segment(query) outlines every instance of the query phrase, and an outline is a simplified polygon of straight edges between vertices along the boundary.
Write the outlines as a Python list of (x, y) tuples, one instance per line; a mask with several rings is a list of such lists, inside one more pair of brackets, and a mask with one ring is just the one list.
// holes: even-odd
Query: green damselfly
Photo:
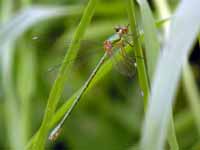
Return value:
[[(102, 42), (98, 41), (86, 40), (82, 40), (81, 43), (81, 50), (82, 48), (84, 49), (76, 58), (77, 62), (81, 61), (79, 62), (83, 63), (85, 59), (86, 60), (88, 59), (89, 55), (94, 55), (102, 51), (102, 47), (104, 48), (105, 51), (112, 60), (114, 68), (121, 74), (127, 76), (131, 78), (134, 77), (135, 73), (135, 69), (134, 69), (136, 65), (135, 60), (136, 57), (139, 58), (141, 57), (136, 56), (132, 56), (132, 57), (128, 55), (127, 54), (124, 48), (126, 47), (124, 46), (130, 45), (132, 48), (134, 45), (131, 39), (132, 34), (130, 34), (128, 30), (128, 26), (117, 26), (113, 29), (115, 29), (115, 34), (111, 36), (106, 40)], [(48, 68), (48, 72), (51, 72), (60, 67), (61, 63), (56, 64), (58, 65), (53, 65), (52, 67)], [(101, 48), (99, 48), (101, 51), (95, 50), (94, 49), (94, 48), (89, 49), (91, 51), (88, 51), (88, 48), (86, 49), (83, 47), (89, 47), (87, 46), (92, 47), (101, 47)], [(120, 52), (121, 54), (121, 58), (119, 59), (118, 60), (115, 56), (116, 52)], [(68, 45), (72, 42), (68, 41), (67, 40), (66, 45)], [(70, 63), (74, 61), (75, 60), (68, 60), (69, 62), (67, 63)], [(134, 38), (139, 38), (140, 36), (140, 35), (136, 37)], [(83, 51), (84, 55), (83, 57), (82, 53)]]
[[(88, 79), (81, 90), (81, 93), (84, 93), (85, 88), (83, 87), (87, 87), (90, 83), (95, 75), (98, 71), (101, 65), (104, 63), (106, 56), (113, 57), (114, 57), (115, 50), (119, 50), (119, 52), (121, 55), (123, 65), (122, 66), (127, 68), (124, 69), (127, 69), (127, 72), (123, 73), (124, 75), (133, 76), (135, 72), (136, 67), (136, 63), (135, 60), (128, 56), (125, 50), (125, 46), (129, 45), (132, 46), (133, 46), (133, 42), (131, 42), (128, 38), (129, 31), (128, 30), (128, 26), (118, 26), (116, 27), (115, 28), (115, 34), (106, 40), (104, 41), (103, 46), (105, 53), (104, 55), (99, 62), (97, 66)], [(66, 112), (64, 116), (58, 124), (52, 131), (50, 134), (48, 139), (52, 141), (56, 140), (59, 135), (64, 124), (66, 120), (70, 113), (71, 113), (72, 109), (70, 109), (70, 110)], [(76, 99), (76, 101), (71, 105), (74, 105), (70, 108), (72, 108), (76, 105), (78, 101), (81, 97), (83, 95), (79, 95)]]

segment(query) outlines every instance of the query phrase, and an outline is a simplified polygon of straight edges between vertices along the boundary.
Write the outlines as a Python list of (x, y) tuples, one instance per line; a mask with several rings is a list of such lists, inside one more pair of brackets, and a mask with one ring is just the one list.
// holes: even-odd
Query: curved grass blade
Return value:
[(36, 6), (34, 7), (30, 7), (23, 10), (9, 21), (7, 23), (3, 24), (0, 30), (0, 45), (4, 44), (7, 41), (14, 41), (21, 35), (29, 28), (33, 26), (35, 24), (41, 21), (51, 18), (55, 17), (71, 15), (79, 13), (80, 9), (81, 11), (80, 7), (42, 7)]
[(152, 93), (150, 97), (149, 104), (149, 108), (148, 108), (144, 125), (141, 144), (141, 149), (157, 150), (163, 150), (166, 136), (168, 121), (169, 123), (169, 117), (170, 111), (172, 106), (176, 88), (177, 87), (182, 66), (186, 60), (190, 49), (200, 29), (200, 11), (198, 7), (200, 5), (200, 1), (196, 0), (186, 1), (181, 1), (179, 6), (172, 20), (171, 25), (169, 39), (167, 39), (162, 52), (163, 52), (159, 59), (154, 78), (152, 89)]

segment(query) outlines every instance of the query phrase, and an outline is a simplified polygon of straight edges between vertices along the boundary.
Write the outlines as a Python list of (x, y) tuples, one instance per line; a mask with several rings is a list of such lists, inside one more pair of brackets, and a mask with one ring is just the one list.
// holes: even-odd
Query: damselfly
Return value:
[[(122, 65), (122, 67), (125, 67), (126, 72), (123, 72), (124, 75), (133, 76), (135, 72), (136, 66), (136, 64), (135, 59), (128, 56), (125, 50), (125, 46), (129, 45), (132, 46), (133, 46), (133, 42), (130, 41), (128, 37), (129, 33), (128, 28), (128, 26), (119, 26), (115, 27), (115, 34), (103, 42), (103, 47), (107, 56), (112, 57), (111, 60), (114, 56), (115, 50), (120, 52), (122, 60), (121, 59)], [(66, 112), (66, 113), (62, 119), (58, 124), (52, 131), (49, 136), (49, 140), (53, 141), (56, 140), (60, 133), (65, 121), (66, 121), (67, 117), (68, 116), (70, 112)], [(98, 65), (99, 66), (104, 62), (102, 58)], [(98, 66), (97, 68), (93, 73), (94, 74), (98, 71)], [(92, 81), (92, 77), (91, 75), (91, 79)]]
[[(116, 33), (103, 42), (98, 41), (86, 40), (82, 40), (81, 43), (81, 49), (84, 49), (84, 53), (83, 50), (80, 54), (80, 56), (77, 56), (76, 59), (82, 61), (80, 62), (85, 62), (82, 60), (87, 60), (89, 55), (92, 55), (97, 54), (97, 53), (102, 51), (102, 47), (103, 47), (105, 51), (112, 60), (114, 68), (121, 74), (132, 78), (135, 74), (135, 70), (136, 66), (135, 58), (141, 58), (137, 56), (128, 56), (125, 50), (125, 46), (129, 45), (129, 46), (133, 47), (134, 44), (133, 43), (131, 37), (132, 39), (132, 35), (133, 34), (129, 33), (128, 26), (117, 26), (114, 28)], [(86, 46), (90, 46), (100, 47), (101, 51), (94, 50), (93, 47), (88, 53), (88, 50), (84, 48)], [(53, 71), (56, 68), (60, 67), (61, 63), (58, 64), (53, 66), (48, 69), (49, 72)], [(116, 52), (119, 52), (121, 55), (121, 59), (120, 57), (118, 61), (116, 57), (115, 56)], [(70, 45), (68, 44), (72, 43), (68, 41), (66, 45)], [(69, 60), (69, 62), (67, 63), (69, 63), (75, 60)], [(134, 38), (138, 38), (141, 36), (137, 36)], [(81, 55), (82, 53), (83, 52), (85, 56)]]

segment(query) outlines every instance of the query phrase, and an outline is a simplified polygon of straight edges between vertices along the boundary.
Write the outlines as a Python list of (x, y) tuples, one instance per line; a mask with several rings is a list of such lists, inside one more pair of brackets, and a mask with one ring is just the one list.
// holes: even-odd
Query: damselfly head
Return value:
[(117, 26), (114, 28), (116, 33), (120, 35), (121, 36), (125, 34), (128, 34), (129, 30), (128, 29), (129, 24), (126, 26)]
[(129, 30), (128, 28), (129, 24), (126, 26), (122, 26), (121, 29), (123, 31), (120, 31), (124, 34), (128, 34)]

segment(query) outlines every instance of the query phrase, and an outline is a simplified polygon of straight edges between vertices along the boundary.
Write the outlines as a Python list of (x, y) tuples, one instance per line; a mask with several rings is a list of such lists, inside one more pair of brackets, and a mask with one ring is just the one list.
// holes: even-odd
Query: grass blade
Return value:
[[(3, 90), (5, 98), (5, 110), (6, 126), (8, 127), (7, 134), (10, 148), (14, 149), (17, 148), (22, 149), (25, 143), (24, 144), (21, 137), (22, 129), (21, 127), (20, 129), (19, 111), (17, 103), (16, 95), (14, 86), (13, 75), (13, 65), (12, 67), (13, 59), (13, 55), (14, 47), (12, 42), (6, 42), (0, 47), (5, 51), (3, 51), (1, 59), (2, 75), (2, 82)], [(15, 135), (20, 135), (18, 136)]]
[(171, 150), (179, 150), (179, 145), (178, 144), (175, 130), (174, 123), (173, 114), (171, 109), (170, 116), (169, 125), (168, 129), (169, 127), (168, 132), (168, 136), (167, 137), (169, 145)]
[[(173, 110), (171, 110), (170, 119), (168, 134), (167, 138), (168, 140), (169, 145), (171, 150), (178, 150), (179, 148), (177, 140), (176, 135), (174, 124), (173, 115)], [(167, 17), (171, 16), (170, 10), (166, 1), (164, 0), (159, 0), (161, 1), (155, 0), (155, 4), (157, 8), (158, 13), (159, 11), (160, 18), (169, 18)], [(169, 32), (170, 22), (168, 22), (164, 24), (163, 28), (164, 34), (164, 38), (167, 38), (169, 36)]]
[(139, 57), (136, 57), (137, 67), (138, 75), (140, 86), (141, 89), (144, 95), (144, 107), (145, 109), (147, 105), (147, 101), (149, 93), (149, 88), (150, 86), (148, 82), (148, 77), (146, 68), (145, 64), (144, 59), (138, 59), (140, 58), (144, 58), (144, 57), (141, 44), (138, 38), (134, 38), (137, 37), (139, 34), (137, 28), (136, 20), (135, 15), (135, 5), (133, 1), (132, 0), (128, 0), (127, 6), (128, 14), (129, 17), (131, 30), (133, 34), (133, 38), (132, 36), (135, 46), (135, 56), (137, 56)]
[(89, 24), (94, 13), (95, 8), (97, 1), (98, 0), (90, 0), (88, 3), (88, 5), (85, 10), (85, 11), (81, 20), (79, 26), (78, 26), (71, 44), (64, 59), (63, 63), (50, 93), (46, 109), (43, 121), (42, 120), (42, 124), (39, 130), (39, 133), (35, 141), (34, 142), (32, 149), (35, 149), (40, 150), (44, 149), (45, 141), (48, 134), (49, 126), (49, 121), (51, 120), (56, 108), (58, 101), (59, 100), (63, 90), (67, 76), (68, 72), (70, 69), (72, 65), (72, 63), (68, 64), (68, 60), (73, 60), (76, 56), (77, 55), (80, 44), (80, 41), (83, 36), (85, 32), (87, 27)]
[(3, 14), (5, 13), (7, 15), (3, 15), (1, 19), (1, 20), (5, 23), (1, 25), (0, 34), (0, 46), (1, 44), (0, 52), (2, 53), (3, 59), (3, 68), (3, 76), (5, 83), (3, 83), (5, 86), (5, 94), (8, 100), (5, 105), (7, 118), (8, 118), (7, 123), (9, 128), (8, 129), (9, 133), (8, 134), (12, 137), (9, 137), (10, 144), (15, 148), (17, 147), (20, 149), (25, 143), (21, 144), (20, 139), (24, 139), (20, 137), (16, 137), (16, 135), (23, 135), (22, 131), (15, 130), (18, 129), (22, 129), (24, 128), (16, 127), (20, 125), (19, 120), (19, 116), (18, 111), (19, 111), (17, 107), (16, 96), (14, 95), (15, 91), (13, 84), (14, 84), (11, 78), (12, 73), (11, 71), (11, 67), (13, 59), (12, 57), (16, 49), (11, 46), (15, 44), (14, 43), (19, 37), (21, 35), (29, 28), (33, 26), (33, 25), (46, 19), (67, 15), (76, 14), (80, 8), (74, 7), (38, 7), (40, 6), (30, 7), (23, 10), (14, 17), (12, 18), (6, 18), (9, 13), (10, 16), (9, 12), (11, 8), (10, 3), (12, 1), (5, 1), (6, 3), (4, 9), (6, 9)]
[[(0, 45), (1, 45), (7, 41), (15, 41), (19, 36), (23, 34), (26, 30), (39, 22), (43, 21), (47, 19), (56, 17), (60, 16), (64, 16), (69, 15), (76, 14), (80, 11), (80, 7), (42, 7), (37, 6), (33, 7), (30, 7), (23, 10), (15, 16), (12, 18), (7, 23), (3, 24), (0, 30)], [(17, 25), (17, 29), (16, 27)]]
[(137, 0), (139, 4), (140, 8), (140, 12), (142, 17), (142, 24), (144, 32), (144, 36), (145, 50), (147, 62), (147, 65), (148, 75), (151, 82), (154, 73), (157, 61), (157, 58), (159, 54), (160, 46), (157, 35), (157, 32), (154, 18), (153, 17), (152, 13), (146, 0)]
[(179, 78), (181, 72), (181, 68), (183, 64), (186, 60), (190, 49), (199, 31), (200, 27), (200, 11), (197, 7), (200, 5), (200, 1), (196, 0), (189, 1), (182, 1), (174, 16), (172, 20), (169, 38), (166, 42), (163, 49), (163, 53), (160, 57), (158, 63), (155, 74), (152, 89), (152, 94), (150, 98), (149, 104), (149, 108), (147, 112), (143, 132), (141, 145), (141, 149), (158, 150), (162, 150), (164, 145), (169, 117), (170, 112)]
[[(149, 95), (149, 87), (150, 87), (148, 83), (148, 77), (145, 65), (144, 60), (139, 60), (137, 61), (138, 67), (138, 74), (140, 83), (141, 89), (144, 89), (144, 107), (146, 110), (147, 103), (147, 99)], [(127, 6), (129, 14), (130, 21), (132, 32), (136, 34), (133, 35), (137, 35), (138, 34), (136, 28), (137, 27), (135, 21), (134, 17), (135, 18), (133, 14), (134, 14), (134, 10), (130, 10), (135, 8), (133, 1), (130, 0)], [(168, 139), (170, 139), (169, 143), (172, 149), (179, 147), (176, 145), (178, 145), (176, 140), (176, 136), (174, 128), (173, 120), (171, 115), (171, 117), (170, 127)], [(136, 56), (139, 56), (144, 58), (144, 56), (142, 52), (141, 46), (138, 40), (136, 42), (135, 40), (136, 48)], [(163, 23), (167, 21), (167, 19), (163, 19), (165, 20), (158, 22), (160, 23), (156, 23), (156, 26), (162, 25)], [(165, 27), (167, 27), (167, 24), (165, 24)], [(139, 64), (140, 62), (140, 66)], [(144, 62), (141, 62), (142, 61)], [(174, 138), (171, 138), (172, 137)]]
[(200, 97), (198, 93), (198, 88), (196, 87), (195, 80), (193, 76), (192, 71), (188, 63), (187, 62), (184, 66), (183, 71), (183, 80), (184, 86), (188, 99), (189, 104), (191, 108), (191, 110), (193, 114), (194, 118), (196, 122), (197, 128), (199, 132), (199, 136), (200, 134), (200, 118), (199, 116), (200, 112), (199, 107), (200, 109), (200, 101), (199, 103)]
[[(5, 121), (7, 128), (8, 126), (7, 133), (6, 137), (7, 136), (9, 144), (9, 147), (12, 149), (19, 148), (17, 149), (22, 149), (25, 143), (24, 142), (21, 134), (22, 128), (20, 128), (19, 113), (19, 111), (17, 107), (17, 101), (14, 84), (13, 75), (14, 46), (14, 43), (11, 41), (6, 41), (2, 44), (1, 45), (1, 49), (3, 49), (2, 53), (1, 54), (1, 66), (2, 87), (4, 95), (4, 101)], [(11, 17), (13, 12), (13, 8), (14, 6), (11, 0), (7, 0), (9, 1), (2, 1), (1, 6), (2, 9), (1, 14), (1, 18), (2, 24), (8, 21)]]

